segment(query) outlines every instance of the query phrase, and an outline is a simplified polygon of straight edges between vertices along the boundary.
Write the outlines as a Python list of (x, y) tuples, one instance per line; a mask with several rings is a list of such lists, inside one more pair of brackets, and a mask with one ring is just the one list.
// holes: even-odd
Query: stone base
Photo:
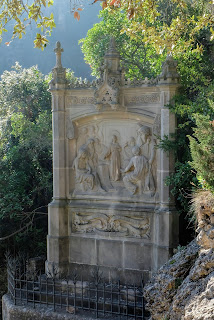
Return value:
[[(14, 305), (12, 301), (8, 295), (7, 294), (3, 296), (2, 303), (3, 316), (3, 320), (39, 320), (37, 319), (44, 320), (80, 320), (92, 320), (96, 318), (95, 313), (93, 316), (93, 313), (88, 314), (87, 312), (82, 312), (78, 311), (78, 314), (69, 314), (71, 313), (65, 311), (53, 312), (53, 309), (50, 307), (42, 307), (38, 305), (35, 309), (29, 305), (27, 306), (23, 304), (24, 305)], [(105, 317), (105, 319), (111, 319), (106, 317)], [(100, 319), (102, 318), (98, 318), (96, 319)]]
[[(146, 207), (138, 205), (129, 204), (121, 202), (114, 203), (114, 208), (108, 203), (91, 200), (90, 208), (84, 201), (71, 202), (64, 212), (68, 211), (68, 222), (66, 226), (68, 230), (67, 236), (60, 236), (51, 232), (47, 237), (48, 245), (48, 254), (46, 266), (46, 271), (51, 270), (55, 267), (58, 269), (59, 277), (65, 276), (75, 269), (87, 279), (94, 270), (98, 267), (102, 274), (104, 281), (117, 281), (118, 279), (127, 284), (140, 283), (142, 276), (146, 282), (157, 269), (168, 261), (174, 248), (178, 245), (178, 216), (177, 212), (171, 209), (157, 210), (154, 204)], [(52, 216), (52, 211), (50, 207), (50, 216)]]
[(70, 249), (70, 259), (69, 263), (59, 263), (48, 261), (46, 263), (46, 270), (50, 271), (54, 269), (58, 273), (60, 277), (69, 275), (74, 273), (74, 271), (80, 276), (87, 280), (98, 270), (102, 275), (103, 281), (108, 282), (120, 280), (122, 283), (139, 285), (142, 278), (146, 284), (154, 272), (170, 258), (170, 247), (160, 246), (144, 241), (141, 239), (101, 238), (103, 237), (76, 234), (69, 237)]

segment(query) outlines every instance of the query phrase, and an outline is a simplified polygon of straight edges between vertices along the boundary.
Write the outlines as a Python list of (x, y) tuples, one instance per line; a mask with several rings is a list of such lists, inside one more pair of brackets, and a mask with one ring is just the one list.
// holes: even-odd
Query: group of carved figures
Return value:
[[(73, 168), (75, 169), (75, 178), (83, 192), (89, 191), (96, 192), (106, 192), (105, 183), (108, 175), (111, 183), (113, 184), (116, 182), (123, 181), (125, 188), (132, 194), (137, 194), (141, 188), (141, 192), (149, 192), (154, 195), (155, 189), (155, 185), (152, 167), (155, 156), (155, 142), (151, 134), (149, 127), (142, 125), (137, 132), (137, 138), (131, 137), (129, 141), (122, 148), (118, 141), (118, 137), (115, 133), (112, 137), (112, 140), (109, 147), (105, 149), (104, 154), (102, 151), (102, 145), (99, 139), (95, 137), (87, 139), (85, 143), (79, 147), (78, 152), (73, 164)], [(101, 166), (103, 161), (108, 161), (108, 174), (104, 171), (102, 171), (105, 176), (104, 179), (100, 175), (99, 166)], [(125, 154), (127, 160), (125, 169), (122, 169), (121, 152)]]

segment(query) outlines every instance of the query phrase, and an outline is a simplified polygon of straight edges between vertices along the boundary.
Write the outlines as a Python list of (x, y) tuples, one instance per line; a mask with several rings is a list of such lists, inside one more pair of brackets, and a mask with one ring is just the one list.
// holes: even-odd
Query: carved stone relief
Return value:
[[(145, 157), (140, 155), (140, 147), (136, 146), (134, 147), (133, 148), (133, 156), (130, 161), (127, 167), (125, 168), (124, 173), (126, 173), (123, 179), (124, 184), (127, 190), (129, 190), (133, 195), (137, 192), (139, 187), (138, 183), (143, 183), (144, 181), (144, 186), (145, 188), (145, 184), (146, 176), (148, 172), (148, 161)], [(127, 173), (131, 170), (133, 170), (129, 173)]]
[[(156, 194), (156, 163), (155, 140), (149, 127), (142, 125), (137, 129), (138, 124), (132, 123), (130, 128), (128, 128), (128, 123), (121, 128), (116, 121), (115, 126), (109, 127), (108, 122), (99, 123), (91, 124), (88, 126), (80, 127), (78, 131), (77, 148), (77, 155), (73, 163), (73, 168), (75, 172), (75, 177), (76, 184), (74, 194), (80, 192), (87, 193), (102, 192), (112, 192), (116, 191), (125, 196), (130, 196), (134, 195), (139, 196), (145, 193), (152, 197)], [(112, 129), (118, 125), (120, 130)]]
[(155, 191), (156, 188), (155, 183), (154, 170), (154, 165), (156, 154), (156, 150), (155, 148), (156, 142), (152, 134), (151, 133), (151, 129), (148, 127), (143, 125), (138, 129), (137, 134), (137, 145), (141, 150), (141, 154), (147, 159), (148, 163), (148, 169), (144, 177), (144, 191), (149, 192), (153, 195)]
[(153, 78), (149, 79), (147, 77), (144, 79), (135, 79), (131, 81), (130, 79), (125, 79), (124, 82), (124, 86), (129, 87), (139, 87), (147, 85), (157, 85), (158, 81), (158, 76), (157, 78)]
[(93, 104), (91, 105), (95, 104), (96, 101), (95, 101), (94, 97), (84, 97), (80, 96), (82, 97), (74, 96), (68, 96), (67, 99), (67, 104), (70, 105), (85, 105), (90, 104), (88, 105)]
[(85, 145), (81, 146), (78, 152), (77, 156), (74, 160), (73, 164), (73, 168), (75, 171), (75, 175), (76, 187), (83, 191), (83, 192), (87, 191), (88, 192), (105, 192), (105, 191), (101, 186), (99, 177), (97, 173), (97, 169), (98, 157), (95, 150), (94, 143), (95, 145), (95, 141), (93, 138), (89, 139)]
[(109, 215), (102, 213), (86, 213), (76, 212), (72, 214), (72, 232), (87, 233), (100, 233), (104, 235), (108, 232), (113, 233), (118, 236), (131, 236), (141, 238), (150, 238), (150, 217), (146, 216), (141, 217), (135, 216), (130, 217), (130, 216), (113, 215)]
[(108, 151), (106, 155), (105, 154), (105, 158), (110, 157), (110, 176), (112, 181), (116, 181), (120, 180), (120, 174), (121, 162), (121, 158), (120, 154), (122, 150), (122, 149), (117, 140), (118, 140), (117, 136), (113, 134), (113, 138)]
[(131, 104), (148, 103), (159, 103), (160, 101), (160, 94), (158, 93), (155, 93), (151, 94), (144, 94), (140, 96), (136, 96), (126, 97), (126, 104)]
[(116, 110), (119, 109), (119, 89), (117, 88), (111, 87), (107, 84), (104, 84), (104, 85), (99, 88), (99, 87), (96, 89), (94, 94), (96, 101), (95, 105), (97, 110), (101, 110), (104, 106), (110, 106), (112, 110)]

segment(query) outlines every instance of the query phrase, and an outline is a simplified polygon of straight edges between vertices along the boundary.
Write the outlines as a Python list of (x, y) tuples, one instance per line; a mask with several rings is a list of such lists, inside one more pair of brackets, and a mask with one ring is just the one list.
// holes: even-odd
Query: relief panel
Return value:
[(133, 105), (144, 104), (151, 103), (151, 104), (155, 103), (159, 103), (160, 101), (160, 94), (158, 93), (154, 93), (150, 94), (143, 94), (139, 96), (128, 96), (125, 98), (126, 104), (127, 105)]
[(117, 191), (122, 196), (140, 196), (144, 194), (154, 197), (156, 190), (156, 141), (152, 132), (152, 128), (140, 123), (136, 123), (136, 121), (122, 120), (110, 120), (101, 120), (78, 128), (78, 133), (76, 141), (77, 147), (77, 154), (73, 162), (72, 168), (75, 173), (75, 180), (76, 184), (74, 194), (83, 193), (93, 194), (98, 192), (104, 194)]
[(140, 238), (150, 239), (150, 217), (146, 215), (141, 216), (137, 216), (119, 215), (113, 215), (115, 214), (110, 215), (103, 213), (94, 213), (72, 212), (72, 232), (85, 233), (100, 234), (105, 236), (107, 233), (111, 233), (117, 236), (128, 236)]

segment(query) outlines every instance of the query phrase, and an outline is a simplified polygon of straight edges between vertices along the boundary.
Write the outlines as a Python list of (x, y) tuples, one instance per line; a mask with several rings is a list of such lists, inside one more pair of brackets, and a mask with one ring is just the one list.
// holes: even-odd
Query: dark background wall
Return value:
[(93, 24), (99, 21), (97, 16), (99, 11), (101, 8), (99, 4), (89, 5), (90, 1), (88, 0), (83, 1), (87, 4), (82, 12), (80, 12), (81, 17), (79, 21), (76, 20), (70, 12), (70, 0), (54, 0), (54, 6), (47, 9), (47, 14), (54, 13), (56, 27), (53, 31), (52, 35), (49, 39), (49, 43), (44, 51), (34, 48), (34, 44), (33, 41), (38, 30), (33, 26), (28, 28), (26, 35), (21, 39), (17, 39), (11, 42), (11, 43), (8, 47), (4, 43), (10, 41), (11, 32), (12, 28), (8, 27), (8, 33), (4, 34), (2, 43), (0, 45), (0, 75), (5, 70), (9, 70), (11, 67), (17, 61), (24, 67), (29, 67), (33, 65), (38, 65), (39, 69), (45, 74), (48, 74), (55, 65), (55, 55), (53, 51), (56, 41), (60, 41), (64, 51), (62, 58), (62, 63), (64, 67), (69, 68), (74, 71), (76, 76), (90, 79), (90, 67), (85, 64), (83, 55), (77, 41), (86, 36), (87, 30), (91, 28)]

